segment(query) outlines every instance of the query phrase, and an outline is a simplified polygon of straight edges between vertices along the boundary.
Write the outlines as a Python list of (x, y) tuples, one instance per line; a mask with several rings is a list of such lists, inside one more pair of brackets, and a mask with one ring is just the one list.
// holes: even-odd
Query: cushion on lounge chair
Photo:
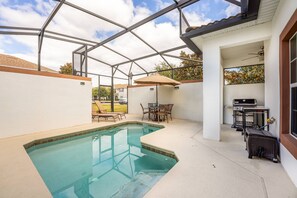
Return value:
[[(100, 101), (95, 101), (95, 103), (97, 106), (99, 110), (99, 113), (107, 113), (107, 111), (103, 106)], [(125, 112), (108, 112), (108, 114), (114, 114), (118, 115), (121, 120), (124, 116), (126, 119)]]

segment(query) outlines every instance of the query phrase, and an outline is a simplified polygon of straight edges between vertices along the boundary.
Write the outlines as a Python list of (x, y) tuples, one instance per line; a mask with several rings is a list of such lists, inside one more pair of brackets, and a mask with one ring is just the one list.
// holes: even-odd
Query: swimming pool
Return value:
[(48, 143), (40, 144), (28, 148), (27, 151), (36, 168), (53, 196), (58, 198), (71, 197), (130, 197), (143, 197), (161, 177), (167, 173), (176, 163), (175, 159), (141, 148), (140, 137), (153, 132), (161, 128), (145, 124), (127, 124), (108, 129), (97, 131), (82, 135), (64, 139)]

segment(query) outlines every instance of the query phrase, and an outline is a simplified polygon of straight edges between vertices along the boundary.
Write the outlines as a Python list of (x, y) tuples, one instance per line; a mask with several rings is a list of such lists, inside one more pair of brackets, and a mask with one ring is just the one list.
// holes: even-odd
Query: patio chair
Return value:
[(171, 121), (172, 119), (172, 109), (174, 105), (175, 104), (168, 104), (167, 114), (170, 115)]
[(149, 107), (153, 107), (157, 106), (157, 103), (148, 103), (148, 109)]
[(150, 119), (150, 113), (148, 108), (144, 108), (142, 104), (143, 103), (140, 103), (141, 109), (142, 107), (143, 114), (142, 121), (144, 119), (144, 115), (147, 114), (149, 114), (148, 117), (148, 121)]
[(96, 110), (93, 106), (92, 104), (92, 119), (95, 119), (93, 118), (98, 117), (98, 123), (100, 118), (105, 118), (106, 121), (108, 118), (113, 118), (114, 122), (116, 122), (116, 118), (117, 119), (121, 120), (120, 119), (119, 115), (115, 114), (105, 113), (98, 113), (100, 112)]
[(96, 104), (99, 110), (99, 113), (110, 114), (114, 114), (118, 115), (121, 120), (124, 116), (126, 119), (125, 112), (107, 112), (107, 111), (101, 103), (100, 101), (95, 100), (95, 104)]
[(163, 119), (165, 120), (166, 118), (168, 124), (168, 117), (169, 105), (160, 104), (159, 107), (159, 111), (155, 112), (156, 115), (158, 120), (158, 124), (160, 121), (160, 117), (163, 121)]

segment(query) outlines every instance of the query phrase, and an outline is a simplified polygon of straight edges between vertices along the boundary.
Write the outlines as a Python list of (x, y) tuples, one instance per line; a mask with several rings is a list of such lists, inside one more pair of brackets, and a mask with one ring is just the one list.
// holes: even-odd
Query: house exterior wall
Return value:
[(222, 72), (222, 67), (220, 49), (215, 43), (208, 43), (207, 45), (203, 45), (203, 94), (203, 137), (205, 138), (220, 141), (220, 127), (222, 120), (222, 80), (221, 76)]
[[(280, 97), (279, 74), (279, 36), (282, 31), (297, 7), (297, 0), (287, 0), (285, 1), (280, 1), (278, 8), (272, 22), (272, 34), (271, 39), (265, 42), (265, 65), (267, 65), (265, 69), (265, 82), (265, 103), (270, 109), (272, 117), (273, 115), (276, 119), (276, 123), (272, 125), (271, 130), (275, 135), (279, 137), (279, 125), (280, 117), (279, 119), (280, 111)], [(297, 165), (297, 161), (287, 149), (281, 144), (280, 151), (281, 157), (281, 161), (283, 166), (294, 183), (297, 187), (297, 173), (296, 169)]]
[[(224, 63), (221, 59), (221, 49), (244, 44), (249, 43), (266, 40), (270, 38), (271, 34), (271, 23), (263, 24), (235, 31), (220, 35), (215, 36), (207, 37), (203, 40), (203, 47), (202, 45), (203, 57), (204, 73), (203, 80), (204, 78), (203, 87), (203, 99), (204, 103), (203, 108), (203, 136), (206, 138), (216, 140), (220, 140), (220, 124), (222, 123), (223, 107), (223, 101), (222, 87), (223, 83), (222, 70), (222, 66)], [(194, 38), (192, 39), (197, 45), (202, 40)]]
[[(217, 73), (213, 74), (211, 72), (207, 72), (219, 68), (220, 58), (217, 54), (217, 50), (234, 46), (236, 46), (259, 41), (264, 41), (265, 57), (265, 105), (270, 108), (270, 115), (276, 118), (276, 122), (270, 128), (270, 130), (274, 135), (279, 136), (280, 95), (279, 78), (279, 38), (280, 34), (297, 7), (297, 0), (287, 0), (285, 1), (280, 1), (272, 22), (270, 22), (233, 31), (223, 34), (209, 37), (205, 36), (201, 41), (201, 37), (192, 39), (196, 44), (196, 45), (200, 47), (204, 54), (204, 70), (206, 69), (206, 73), (204, 73), (204, 83), (208, 81), (210, 85), (205, 86), (204, 90), (213, 88), (210, 83), (213, 78), (211, 75), (213, 75), (217, 77)], [(204, 129), (203, 133), (208, 133), (204, 136), (212, 137), (211, 136), (217, 137), (218, 131), (217, 127), (207, 126), (211, 124), (210, 120), (213, 108), (218, 106), (218, 99), (210, 97), (208, 93), (208, 97), (204, 97), (204, 116), (203, 120), (204, 124)], [(297, 173), (296, 169), (297, 165), (297, 161), (281, 143), (280, 153), (281, 155), (281, 161), (283, 166), (294, 183), (297, 187)], [(207, 56), (206, 53), (214, 53), (215, 55)], [(221, 95), (217, 89), (215, 96)], [(214, 110), (219, 111), (224, 107), (220, 107)], [(218, 60), (205, 60), (205, 59), (215, 58)], [(217, 83), (216, 87), (221, 84), (215, 80), (214, 83)], [(217, 120), (218, 114), (215, 114), (217, 123), (219, 123)], [(213, 67), (209, 69), (205, 67)], [(209, 102), (205, 102), (206, 99)], [(214, 130), (208, 130), (210, 129), (216, 129)]]
[[(202, 121), (203, 117), (203, 111), (202, 113), (203, 103), (203, 82), (197, 82), (195, 83), (187, 83), (179, 85), (179, 89), (175, 89), (170, 86), (161, 86), (157, 89), (159, 89), (159, 103), (162, 104), (169, 103), (174, 104), (172, 112), (174, 118), (184, 119), (196, 121)], [(128, 87), (128, 110), (129, 114), (142, 114), (142, 110), (140, 106), (141, 102), (145, 108), (148, 103), (155, 103), (156, 99), (156, 95), (155, 86), (145, 86), (143, 87)], [(150, 88), (155, 89), (151, 91)]]
[(118, 99), (125, 98), (127, 98), (127, 88), (124, 88), (120, 89), (116, 89), (116, 93), (118, 97)]
[[(67, 127), (83, 124), (91, 123), (91, 81), (70, 79), (66, 78), (48, 77), (44, 76), (0, 71), (0, 91), (1, 95), (0, 100), (0, 118), (1, 122), (0, 127), (0, 138), (4, 137), (20, 135), (41, 131)], [(81, 81), (85, 83), (85, 85), (80, 85)]]

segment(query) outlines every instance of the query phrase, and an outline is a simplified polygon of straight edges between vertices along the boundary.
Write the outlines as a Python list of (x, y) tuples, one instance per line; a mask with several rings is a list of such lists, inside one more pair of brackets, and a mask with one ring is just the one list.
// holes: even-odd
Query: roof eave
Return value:
[(182, 35), (181, 37), (185, 37), (190, 39), (194, 37), (200, 36), (205, 34), (221, 30), (227, 28), (237, 25), (252, 21), (257, 19), (257, 15), (253, 15), (255, 16), (250, 16), (246, 18), (238, 17), (233, 18), (227, 21), (223, 21), (222, 23), (218, 23), (210, 26), (206, 26), (195, 30), (193, 30)]
[(207, 25), (203, 27), (193, 30), (192, 30), (181, 35), (180, 38), (186, 43), (188, 47), (196, 53), (198, 54), (202, 54), (202, 52), (191, 39), (191, 38), (203, 35), (209, 33), (217, 31), (234, 26), (252, 21), (257, 19), (258, 17), (259, 10), (260, 4), (260, 0), (253, 0), (248, 6), (248, 10), (247, 12), (230, 19), (221, 21), (217, 23), (211, 25)]

